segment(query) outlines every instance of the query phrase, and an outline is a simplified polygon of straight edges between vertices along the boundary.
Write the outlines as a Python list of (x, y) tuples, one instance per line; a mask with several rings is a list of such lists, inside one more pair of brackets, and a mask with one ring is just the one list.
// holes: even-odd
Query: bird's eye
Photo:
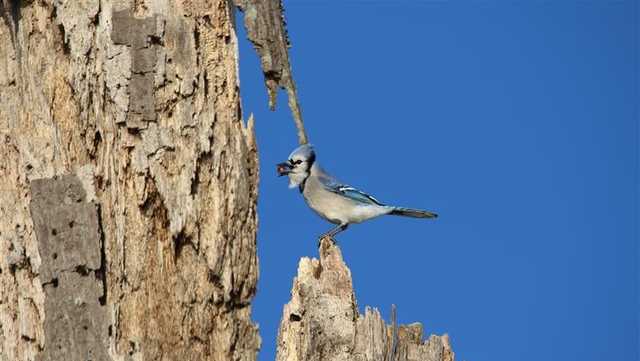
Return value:
[(297, 160), (293, 162), (293, 163), (297, 165), (302, 163), (302, 160)]

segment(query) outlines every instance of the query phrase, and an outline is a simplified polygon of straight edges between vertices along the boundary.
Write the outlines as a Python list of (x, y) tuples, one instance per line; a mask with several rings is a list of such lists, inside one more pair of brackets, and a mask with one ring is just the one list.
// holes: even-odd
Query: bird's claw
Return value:
[(320, 248), (322, 243), (322, 240), (326, 238), (328, 238), (334, 246), (337, 242), (333, 236), (329, 234), (322, 234), (318, 239), (318, 248)]

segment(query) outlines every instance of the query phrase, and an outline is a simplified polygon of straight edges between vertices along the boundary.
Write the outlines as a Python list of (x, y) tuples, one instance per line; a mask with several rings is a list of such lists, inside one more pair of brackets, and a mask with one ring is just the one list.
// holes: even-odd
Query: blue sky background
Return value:
[[(634, 0), (548, 1), (335, 1), (285, 0), (293, 66), (308, 132), (318, 152), (318, 162), (342, 180), (366, 191), (387, 203), (436, 210), (441, 216), (436, 222), (394, 217), (383, 218), (352, 227), (337, 238), (352, 271), (358, 304), (379, 307), (388, 320), (391, 303), (397, 304), (400, 322), (423, 322), (427, 333), (450, 333), (457, 361), (534, 360), (639, 360), (638, 201), (638, 81), (638, 5)], [(286, 180), (275, 176), (275, 164), (285, 159), (296, 144), (296, 132), (283, 95), (276, 112), (270, 112), (257, 58), (241, 31), (241, 90), (245, 115), (255, 112), (261, 164), (259, 249), (260, 278), (253, 316), (260, 326), (263, 343), (259, 361), (274, 360), (278, 324), (301, 256), (317, 256), (316, 237), (331, 227), (308, 209), (298, 191), (287, 189)]]

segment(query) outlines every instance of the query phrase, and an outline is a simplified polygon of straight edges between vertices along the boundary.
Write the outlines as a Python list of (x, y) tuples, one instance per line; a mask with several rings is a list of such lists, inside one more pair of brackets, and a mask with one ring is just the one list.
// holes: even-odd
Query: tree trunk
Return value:
[(439, 336), (431, 335), (426, 341), (422, 339), (423, 335), (422, 325), (418, 323), (396, 327), (394, 307), (392, 325), (386, 325), (379, 312), (375, 309), (366, 308), (364, 315), (359, 314), (354, 293), (350, 271), (344, 262), (339, 248), (328, 237), (321, 241), (320, 260), (305, 258), (301, 259), (291, 293), (292, 299), (284, 308), (278, 336), (277, 353), (277, 361), (453, 361), (454, 357), (447, 335)]
[(239, 102), (237, 44), (233, 6), (226, 0), (22, 0), (0, 0), (0, 215), (0, 360), (254, 360), (261, 341), (250, 318), (251, 300), (255, 292), (258, 273), (256, 246), (258, 163), (251, 119), (245, 127)]

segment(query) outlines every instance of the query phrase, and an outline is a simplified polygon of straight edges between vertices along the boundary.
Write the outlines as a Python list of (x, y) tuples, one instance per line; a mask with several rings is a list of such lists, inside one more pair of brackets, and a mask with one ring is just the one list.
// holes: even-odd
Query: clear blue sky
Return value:
[[(318, 153), (318, 161), (343, 181), (367, 191), (386, 203), (437, 210), (441, 216), (436, 222), (394, 217), (383, 218), (352, 227), (338, 237), (345, 258), (352, 271), (358, 304), (379, 307), (388, 320), (390, 304), (397, 303), (400, 322), (423, 322), (427, 333), (449, 333), (458, 361), (639, 360), (638, 193), (638, 81), (638, 4), (632, 0), (476, 1), (335, 1), (285, 0), (293, 65), (309, 136)], [(241, 42), (241, 87), (245, 116), (255, 112), (261, 165), (258, 244), (260, 263), (260, 282), (252, 316), (260, 324), (263, 346), (258, 360), (274, 360), (277, 330), (283, 306), (288, 300), (299, 257), (317, 256), (316, 237), (331, 227), (308, 209), (297, 190), (288, 190), (285, 179), (276, 177), (275, 167), (296, 145), (296, 135), (284, 94), (279, 99), (279, 111), (269, 112), (258, 60), (249, 44)]]

